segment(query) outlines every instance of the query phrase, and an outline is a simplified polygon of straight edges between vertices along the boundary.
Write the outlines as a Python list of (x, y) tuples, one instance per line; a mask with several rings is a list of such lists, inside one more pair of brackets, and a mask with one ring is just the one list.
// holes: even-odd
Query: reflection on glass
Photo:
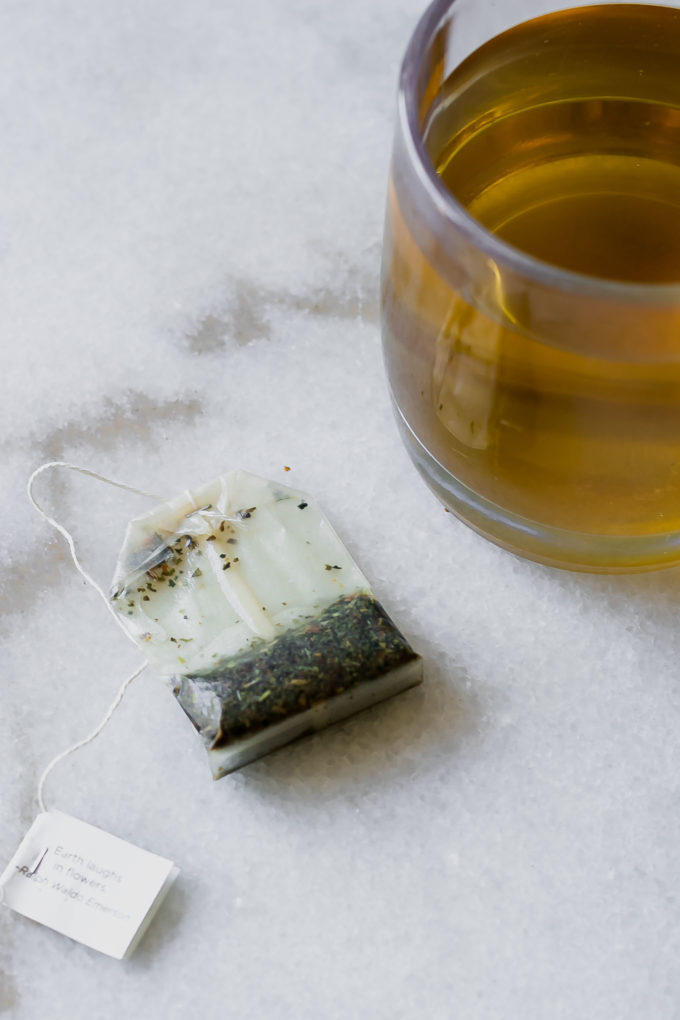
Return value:
[(403, 67), (383, 257), (383, 332), (387, 370), (404, 440), (423, 475), (454, 512), (490, 538), (516, 551), (556, 565), (605, 570), (644, 569), (680, 561), (680, 11), (669, 6), (603, 4), (546, 14), (554, 5), (536, 2), (536, 18), (487, 41), (451, 69), (451, 52), (465, 52), (465, 31), (479, 43), (480, 8), (496, 9), (490, 2), (455, 0), (433, 5), (414, 36)]

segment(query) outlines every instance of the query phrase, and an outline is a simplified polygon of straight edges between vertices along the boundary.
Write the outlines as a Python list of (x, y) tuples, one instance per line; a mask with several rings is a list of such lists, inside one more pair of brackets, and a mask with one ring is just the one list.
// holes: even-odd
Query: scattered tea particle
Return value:
[(144, 596), (143, 594), (143, 601), (150, 601), (149, 596), (145, 594)]
[(228, 561), (222, 566), (223, 571), (225, 571), (230, 568), (232, 562)]
[(220, 532), (224, 532), (225, 524), (224, 520), (220, 522), (219, 530)]
[(173, 588), (176, 586), (176, 582), (171, 579), (168, 582), (169, 587)]
[[(321, 632), (310, 636), (319, 639), (315, 644), (306, 644), (300, 648), (294, 639), (289, 646), (288, 639), (297, 637), (282, 632), (292, 628), (293, 620), (301, 633), (313, 620), (305, 613), (295, 612), (292, 617), (279, 617), (279, 622), (268, 617), (268, 607), (263, 604), (261, 620), (270, 619), (276, 628), (273, 641), (262, 639), (243, 639), (243, 652), (233, 656), (238, 661), (236, 666), (231, 666), (228, 661), (231, 656), (224, 651), (209, 653), (206, 647), (204, 653), (201, 648), (214, 639), (214, 617), (212, 612), (202, 621), (197, 607), (198, 616), (192, 624), (192, 628), (184, 628), (183, 622), (191, 622), (191, 614), (180, 612), (184, 617), (180, 632), (190, 632), (203, 623), (206, 627), (206, 640), (201, 639), (195, 632), (193, 636), (198, 648), (188, 652), (196, 667), (197, 675), (195, 692), (190, 686), (189, 667), (185, 670), (178, 670), (180, 653), (184, 650), (178, 646), (185, 641), (175, 638), (176, 657), (167, 646), (170, 636), (159, 627), (152, 637), (152, 644), (156, 639), (156, 634), (164, 637), (162, 652), (170, 672), (174, 666), (175, 675), (183, 673), (188, 675), (182, 678), (183, 687), (186, 691), (187, 705), (189, 697), (198, 699), (203, 691), (213, 690), (207, 686), (213, 682), (213, 673), (215, 678), (215, 688), (219, 701), (216, 709), (211, 699), (211, 711), (218, 711), (222, 704), (221, 720), (216, 720), (217, 729), (228, 727), (230, 736), (232, 729), (236, 731), (234, 739), (238, 739), (238, 727), (242, 726), (243, 733), (249, 739), (261, 729), (266, 729), (274, 720), (277, 730), (283, 717), (300, 713), (301, 709), (298, 705), (298, 698), (304, 696), (307, 700), (307, 707), (321, 704), (330, 697), (334, 696), (339, 680), (343, 692), (347, 689), (345, 659), (349, 659), (348, 668), (353, 679), (356, 672), (362, 683), (370, 678), (364, 677), (364, 635), (360, 642), (356, 637), (356, 629), (352, 621), (348, 619), (343, 627), (327, 627), (324, 616)], [(248, 530), (252, 533), (253, 540), (258, 541), (255, 533), (259, 534), (261, 526), (265, 523), (260, 514), (257, 524), (249, 525), (247, 517), (240, 522), (234, 517), (238, 502), (234, 502), (234, 510), (230, 511), (233, 516), (222, 514), (206, 515), (197, 526), (196, 540), (198, 544), (197, 550), (178, 555), (169, 560), (170, 568), (162, 572), (164, 581), (173, 580), (173, 589), (183, 577), (196, 576), (197, 565), (194, 558), (201, 551), (209, 560), (212, 554), (205, 552), (204, 544), (207, 540), (219, 543), (214, 548), (224, 548), (225, 544), (232, 544), (232, 552), (228, 554), (216, 554), (222, 561), (222, 566), (225, 570), (227, 561), (232, 565), (241, 566), (233, 548), (237, 538), (240, 545), (249, 540)], [(315, 575), (320, 582), (319, 569), (327, 568), (333, 575), (333, 583), (339, 583), (340, 565), (329, 560), (327, 564), (316, 557), (323, 551), (334, 552), (345, 557), (345, 551), (341, 548), (334, 549), (329, 542), (325, 550), (316, 540), (304, 540), (304, 535), (295, 535), (300, 547), (300, 558), (309, 561), (309, 565), (312, 569), (312, 579)], [(281, 500), (285, 499), (295, 507), (303, 503), (316, 514), (315, 506), (307, 502), (300, 493), (297, 505), (295, 501), (295, 495), (288, 490), (288, 495), (280, 495), (275, 486), (271, 495), (277, 504), (274, 509), (280, 511), (285, 520), (285, 513), (293, 513), (289, 506), (283, 507)], [(224, 582), (230, 589), (233, 582), (246, 583), (251, 580), (251, 571), (258, 565), (249, 559), (246, 550), (246, 568), (244, 572), (235, 571), (231, 582)], [(199, 585), (193, 586), (193, 594), (199, 597), (209, 579), (207, 575), (212, 575), (210, 590), (218, 590), (220, 586), (215, 586), (214, 563), (209, 571), (203, 571), (201, 576), (207, 578)], [(303, 670), (310, 672), (309, 684), (293, 684), (286, 692), (286, 673), (296, 678), (301, 678)], [(376, 642), (374, 649), (379, 677), (385, 670), (382, 664), (386, 654)], [(259, 681), (247, 691), (240, 686), (240, 681), (250, 673), (252, 679), (256, 674)], [(172, 602), (176, 607), (176, 598), (184, 594), (173, 590), (173, 598), (163, 609), (172, 620)], [(228, 739), (219, 739), (223, 742), (215, 750), (220, 750), (223, 743), (227, 753), (226, 761), (230, 761), (231, 750)], [(326, 585), (322, 585), (325, 613), (327, 597), (333, 597)], [(310, 557), (306, 557), (301, 548), (302, 544), (310, 544)], [(346, 563), (341, 566), (347, 583), (347, 576), (343, 571), (353, 566), (348, 558)], [(157, 589), (162, 580), (148, 579), (152, 581), (152, 587)], [(179, 565), (186, 562), (185, 572), (181, 574)], [(265, 511), (267, 517), (267, 527), (269, 527), (269, 506)], [(304, 602), (312, 608), (308, 600), (311, 596), (311, 591)], [(278, 600), (282, 608), (287, 608), (287, 603)], [(313, 578), (310, 584), (307, 580), (308, 590), (314, 586)], [(140, 631), (136, 629), (137, 639), (141, 639)], [(277, 654), (269, 651), (272, 644)], [(205, 662), (205, 653), (210, 660), (210, 664)], [(273, 606), (272, 615), (279, 615)], [(244, 508), (244, 513), (252, 513), (248, 508)], [(343, 638), (339, 648), (338, 636)], [(209, 738), (214, 742), (215, 732)], [(379, 635), (380, 642), (384, 642), (384, 637)], [(140, 577), (138, 572), (132, 583)], [(237, 527), (243, 528), (241, 532), (236, 531)], [(318, 657), (313, 657), (315, 652), (319, 652)], [(192, 523), (187, 520), (185, 527)], [(160, 543), (154, 543), (157, 549)], [(387, 668), (392, 668), (390, 661)], [(147, 583), (140, 580), (136, 583)], [(159, 609), (162, 600), (158, 601)], [(366, 640), (371, 636), (367, 633)], [(172, 571), (173, 563), (176, 569)], [(290, 521), (291, 528), (294, 522)], [(122, 599), (119, 604), (122, 608)], [(252, 607), (255, 611), (255, 602)], [(166, 627), (174, 624), (168, 623)]]
[(303, 500), (298, 504), (298, 508), (302, 510), (308, 507), (308, 503)]
[(191, 577), (198, 577), (202, 576), (202, 572), (200, 568), (196, 568), (196, 570), (192, 573)]
[(284, 465), (284, 470), (285, 472), (289, 472), (291, 470), (290, 466)]

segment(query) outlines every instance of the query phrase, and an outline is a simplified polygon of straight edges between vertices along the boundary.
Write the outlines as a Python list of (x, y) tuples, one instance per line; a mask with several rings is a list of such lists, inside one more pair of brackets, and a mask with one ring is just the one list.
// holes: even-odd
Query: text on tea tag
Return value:
[(135, 846), (96, 827), (58, 811), (52, 810), (38, 815), (0, 879), (0, 892), (7, 907), (87, 946), (118, 959), (129, 956), (137, 945), (178, 873), (176, 866), (169, 860)]

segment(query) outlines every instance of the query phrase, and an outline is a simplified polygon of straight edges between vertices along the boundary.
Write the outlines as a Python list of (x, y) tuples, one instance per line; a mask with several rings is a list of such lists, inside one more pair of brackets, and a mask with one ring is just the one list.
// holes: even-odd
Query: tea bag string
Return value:
[(48, 777), (56, 766), (72, 754), (95, 740), (107, 725), (120, 704), (129, 686), (147, 667), (149, 663), (145, 661), (130, 675), (126, 679), (120, 687), (113, 701), (100, 722), (88, 736), (71, 745), (52, 759), (44, 769), (38, 781), (37, 798), (41, 813), (47, 810), (44, 799), (44, 788)]
[(76, 569), (84, 579), (99, 595), (117, 624), (121, 628), (128, 638), (132, 639), (122, 623), (118, 615), (111, 605), (108, 597), (102, 588), (84, 568), (80, 562), (76, 551), (74, 539), (68, 530), (46, 512), (36, 499), (33, 493), (34, 482), (43, 472), (55, 468), (65, 468), (85, 476), (93, 477), (110, 485), (159, 502), (164, 497), (146, 492), (108, 478), (90, 470), (82, 468), (65, 461), (52, 461), (44, 464), (37, 468), (31, 475), (27, 484), (27, 494), (31, 503), (42, 518), (59, 532), (66, 540)]
[[(34, 497), (33, 490), (35, 481), (43, 472), (55, 468), (68, 469), (85, 476), (89, 476), (113, 486), (156, 501), (162, 500), (163, 497), (149, 493), (105, 477), (95, 472), (64, 461), (51, 461), (40, 466), (31, 475), (27, 484), (27, 494), (31, 503), (42, 518), (59, 532), (67, 542), (74, 565), (81, 576), (99, 595), (118, 625), (130, 640), (133, 640), (121, 622), (103, 589), (84, 568), (78, 558), (73, 537), (67, 529), (47, 513)], [(145, 660), (122, 684), (114, 699), (99, 724), (89, 735), (65, 749), (52, 759), (42, 773), (38, 782), (37, 798), (41, 812), (47, 811), (43, 795), (46, 780), (56, 765), (75, 752), (95, 740), (111, 719), (121, 702), (129, 686), (146, 668), (148, 664)]]

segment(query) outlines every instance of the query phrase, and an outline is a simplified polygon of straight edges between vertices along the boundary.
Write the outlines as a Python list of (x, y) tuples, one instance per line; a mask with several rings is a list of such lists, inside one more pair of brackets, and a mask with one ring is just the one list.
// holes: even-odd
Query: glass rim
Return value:
[[(420, 17), (411, 36), (401, 65), (398, 94), (399, 117), (404, 128), (402, 136), (406, 142), (410, 157), (422, 187), (438, 213), (480, 251), (519, 274), (552, 288), (598, 297), (641, 303), (680, 304), (680, 283), (642, 283), (596, 277), (561, 268), (531, 255), (500, 239), (473, 217), (443, 184), (425, 147), (420, 128), (418, 86), (419, 74), (424, 55), (432, 43), (447, 14), (460, 0), (433, 0)], [(618, 0), (596, 0), (586, 6), (601, 6)], [(573, 9), (570, 4), (562, 10)]]

